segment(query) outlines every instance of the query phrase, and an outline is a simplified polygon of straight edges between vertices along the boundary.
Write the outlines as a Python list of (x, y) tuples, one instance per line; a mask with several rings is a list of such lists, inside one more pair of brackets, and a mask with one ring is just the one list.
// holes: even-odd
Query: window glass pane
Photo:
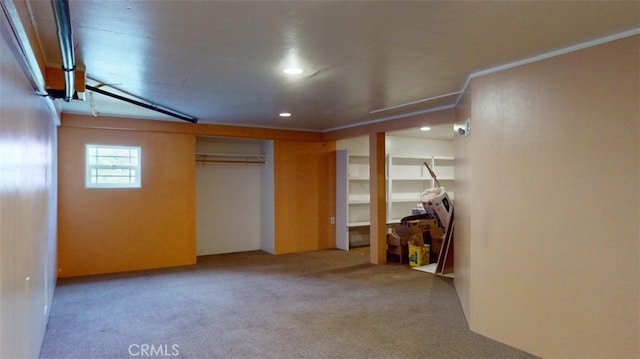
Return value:
[(96, 164), (97, 162), (97, 157), (95, 155), (91, 155), (87, 157), (89, 163), (92, 164)]
[(98, 148), (98, 156), (112, 156), (129, 157), (129, 149), (125, 148), (107, 147), (100, 147), (102, 148)]
[(121, 187), (125, 188), (140, 187), (140, 147), (87, 145), (86, 149), (87, 157), (87, 187), (99, 187), (114, 188)]

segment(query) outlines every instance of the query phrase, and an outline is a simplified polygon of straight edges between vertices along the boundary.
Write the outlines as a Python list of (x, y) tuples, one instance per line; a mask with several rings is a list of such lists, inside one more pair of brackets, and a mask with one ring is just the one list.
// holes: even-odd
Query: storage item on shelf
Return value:
[[(426, 188), (445, 187), (448, 191), (449, 198), (453, 200), (455, 188), (454, 177), (454, 157), (428, 155), (420, 156), (389, 154), (387, 158), (387, 223), (396, 223), (403, 217), (409, 214), (419, 214), (423, 209), (415, 205), (420, 201), (420, 195)], [(438, 185), (431, 173), (438, 175)], [(425, 163), (434, 171), (430, 172), (424, 165)]]
[(415, 267), (430, 264), (430, 244), (415, 245), (409, 242), (408, 246), (409, 266), (411, 267)]
[(429, 262), (436, 262), (442, 245), (442, 238), (444, 231), (444, 229), (438, 226), (438, 219), (429, 216), (429, 214), (422, 214), (420, 215), (415, 215), (407, 216), (401, 219), (401, 225), (410, 228), (417, 228), (422, 234), (423, 243), (430, 245)]
[[(423, 214), (426, 210), (421, 199), (421, 194), (425, 188), (431, 188), (435, 186), (435, 181), (424, 165), (425, 161), (437, 176), (440, 183), (449, 190), (448, 197), (453, 201), (455, 188), (454, 177), (454, 158), (446, 156), (426, 155), (413, 155), (405, 151), (394, 155), (388, 153), (386, 164), (386, 182), (387, 186), (386, 199), (386, 222), (388, 226), (400, 223), (402, 218), (410, 214)], [(369, 231), (371, 207), (370, 202), (370, 159), (366, 151), (356, 151), (349, 153), (345, 150), (338, 150), (336, 160), (337, 167), (336, 178), (336, 201), (337, 205), (336, 216), (336, 247), (347, 250), (351, 246), (358, 246), (370, 244)], [(436, 225), (431, 231), (432, 236), (439, 231), (440, 237), (444, 232), (444, 228), (440, 229)]]
[(425, 214), (426, 212), (422, 203), (420, 202), (418, 203), (417, 203), (415, 208), (412, 209), (411, 213), (412, 215), (416, 215)]
[(421, 214), (407, 216), (402, 218), (400, 222), (403, 226), (408, 227), (416, 226), (423, 230), (428, 230), (438, 226), (438, 222), (436, 218), (432, 215), (425, 213)]
[(449, 199), (448, 195), (444, 187), (440, 187), (436, 188), (431, 188), (422, 192), (421, 199), (427, 214), (438, 219), (440, 226), (444, 228), (448, 228), (453, 208), (453, 204)]
[[(429, 251), (423, 258), (424, 263), (417, 265), (417, 248), (412, 248), (412, 242), (409, 240), (409, 258), (410, 266), (415, 269), (440, 275), (444, 275), (452, 272), (453, 268), (453, 208), (450, 207), (451, 211), (447, 228), (441, 227), (438, 219), (432, 217), (436, 216), (436, 212), (428, 213), (421, 215), (413, 215), (402, 218), (401, 223), (405, 228), (422, 232), (423, 244), (430, 244)], [(413, 244), (419, 244), (419, 242), (414, 241)], [(430, 267), (429, 263), (433, 263)]]
[[(406, 227), (417, 227), (424, 232), (427, 232), (431, 237), (440, 236), (444, 233), (444, 229), (440, 226), (438, 219), (432, 214), (424, 213), (426, 214), (407, 216), (401, 219), (401, 224)], [(430, 243), (427, 240), (426, 243)]]
[[(415, 267), (429, 264), (430, 262), (429, 254), (430, 250), (430, 245), (425, 243), (422, 235), (415, 235), (410, 238), (408, 242), (409, 262), (410, 267)], [(422, 229), (424, 235), (426, 229)], [(416, 226), (415, 228), (420, 228)]]
[(402, 264), (404, 260), (408, 259), (407, 237), (402, 237), (397, 233), (393, 229), (392, 232), (387, 235), (387, 257), (392, 258), (396, 260)]
[(412, 226), (410, 227), (399, 224), (394, 224), (391, 229), (391, 233), (387, 234), (387, 256), (396, 259), (401, 263), (406, 259), (408, 259), (408, 243), (412, 240), (418, 240), (423, 241), (423, 230), (417, 226)]

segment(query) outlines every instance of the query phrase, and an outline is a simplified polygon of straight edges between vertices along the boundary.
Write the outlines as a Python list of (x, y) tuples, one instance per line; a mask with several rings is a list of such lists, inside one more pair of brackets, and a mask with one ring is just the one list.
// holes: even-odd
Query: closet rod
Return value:
[(265, 155), (259, 154), (237, 154), (217, 153), (206, 153), (196, 152), (196, 157), (202, 157), (206, 156), (213, 157), (242, 157), (246, 158), (248, 157), (261, 158), (265, 157)]
[(260, 161), (261, 160), (220, 160), (208, 159), (204, 159), (200, 160), (198, 159), (197, 158), (196, 163), (232, 163), (253, 164), (264, 164), (265, 162), (264, 160)]

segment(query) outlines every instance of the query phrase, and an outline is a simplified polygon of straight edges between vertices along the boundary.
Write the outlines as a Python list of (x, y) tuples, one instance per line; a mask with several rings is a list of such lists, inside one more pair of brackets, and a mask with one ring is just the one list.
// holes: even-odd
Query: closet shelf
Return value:
[(233, 163), (240, 164), (264, 164), (266, 161), (266, 155), (236, 154), (212, 153), (201, 153), (199, 152), (195, 154), (195, 158), (196, 164), (222, 163), (233, 164)]

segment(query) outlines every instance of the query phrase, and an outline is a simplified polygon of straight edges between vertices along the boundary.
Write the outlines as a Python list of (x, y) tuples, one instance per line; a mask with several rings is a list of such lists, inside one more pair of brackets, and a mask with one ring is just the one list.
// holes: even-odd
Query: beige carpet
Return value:
[(370, 265), (364, 253), (330, 250), (277, 256), (256, 252), (201, 257), (195, 266), (130, 273), (59, 280), (55, 293), (50, 320), (40, 358), (116, 358), (177, 356), (181, 358), (530, 358), (528, 354), (473, 333), (468, 329), (451, 280), (412, 270), (406, 265)]

